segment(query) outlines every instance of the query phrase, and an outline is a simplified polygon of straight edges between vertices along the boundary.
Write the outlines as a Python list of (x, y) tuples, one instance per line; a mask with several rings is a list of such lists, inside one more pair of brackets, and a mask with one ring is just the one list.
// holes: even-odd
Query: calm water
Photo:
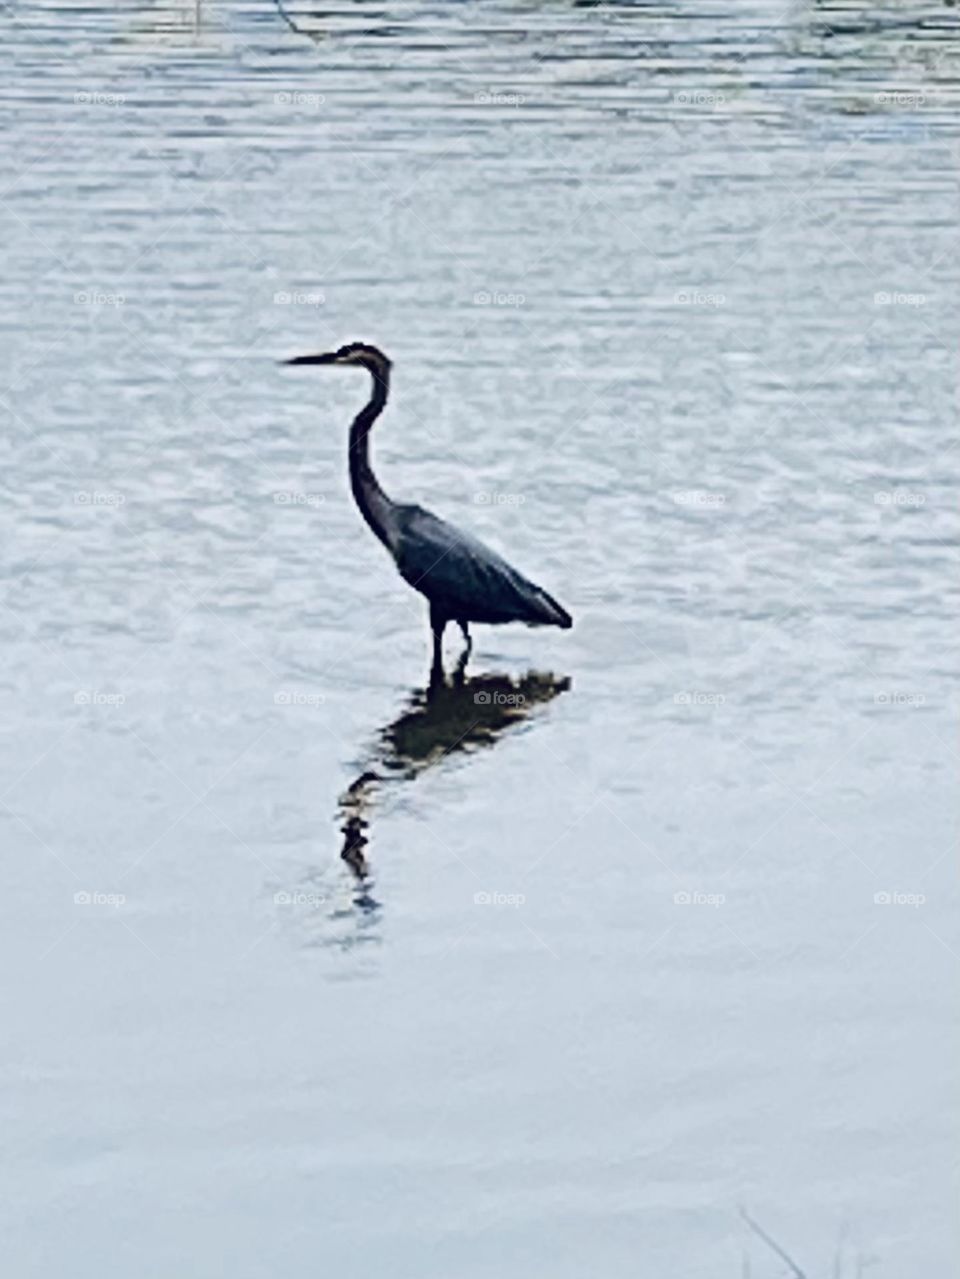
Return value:
[[(953, 869), (957, 451), (954, 428), (958, 17), (939, 5), (594, 5), (386, 0), (323, 9), (255, 3), (13, 3), (2, 13), (4, 422), (2, 837), (4, 1227), (9, 1273), (39, 1279), (195, 1276), (703, 1277), (782, 1274), (781, 1262), (737, 1220), (742, 1202), (811, 1275), (938, 1279), (953, 1272), (960, 934)], [(276, 359), (357, 339), (379, 343), (395, 360), (395, 391), (374, 443), (385, 486), (475, 530), (563, 600), (577, 620), (572, 633), (480, 629), (466, 687), (427, 705), (424, 612), (358, 518), (345, 483), (345, 427), (368, 391), (362, 374), (279, 370)], [(369, 839), (370, 884), (360, 889), (339, 857), (344, 827)]]

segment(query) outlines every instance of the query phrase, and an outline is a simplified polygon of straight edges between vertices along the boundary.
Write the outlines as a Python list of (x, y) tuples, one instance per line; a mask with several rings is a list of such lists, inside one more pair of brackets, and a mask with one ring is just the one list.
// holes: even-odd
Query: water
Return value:
[[(17, 4), (4, 10), (2, 342), (5, 374), (2, 808), (4, 1227), (10, 1274), (53, 1277), (206, 1275), (709, 1276), (782, 1274), (779, 1260), (737, 1220), (741, 1202), (811, 1275), (854, 1275), (870, 1258), (888, 1279), (952, 1273), (959, 935), (953, 874), (956, 565), (954, 387), (957, 16), (938, 6), (460, 4), (414, 2), (327, 8), (261, 4)], [(573, 631), (479, 630), (466, 685), (435, 706), (422, 697), (429, 652), (423, 610), (359, 520), (345, 484), (345, 426), (367, 392), (362, 374), (278, 369), (276, 359), (362, 338), (394, 357), (396, 389), (373, 442), (384, 486), (478, 532), (565, 603)], [(372, 877), (360, 888), (338, 853), (360, 836)]]

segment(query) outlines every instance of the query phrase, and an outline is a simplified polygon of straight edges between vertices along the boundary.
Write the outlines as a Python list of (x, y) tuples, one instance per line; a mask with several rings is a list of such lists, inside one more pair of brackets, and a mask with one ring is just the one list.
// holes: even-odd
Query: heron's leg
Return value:
[(462, 687), (464, 682), (466, 666), (472, 649), (472, 640), (470, 636), (467, 623), (462, 620), (458, 622), (466, 644), (459, 657), (453, 677), (454, 686)]
[(430, 611), (430, 624), (433, 636), (433, 654), (431, 674), (431, 683), (438, 679), (443, 679), (442, 637), (448, 618), (431, 602)]

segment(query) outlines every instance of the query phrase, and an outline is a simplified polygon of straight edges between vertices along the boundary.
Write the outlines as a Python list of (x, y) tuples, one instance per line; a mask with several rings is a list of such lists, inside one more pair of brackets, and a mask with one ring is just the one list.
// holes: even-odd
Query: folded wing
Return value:
[(398, 524), (394, 552), (399, 571), (405, 580), (440, 608), (450, 619), (483, 623), (525, 622), (530, 625), (554, 625), (565, 628), (572, 626), (570, 615), (546, 591), (532, 583), (483, 543), (418, 506), (404, 506), (397, 509)]

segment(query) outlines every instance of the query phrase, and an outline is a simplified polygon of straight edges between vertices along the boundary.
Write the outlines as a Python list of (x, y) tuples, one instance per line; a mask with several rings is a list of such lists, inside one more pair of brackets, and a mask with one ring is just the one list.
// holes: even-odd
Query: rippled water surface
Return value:
[[(783, 1264), (736, 1216), (742, 1202), (810, 1275), (937, 1279), (955, 1271), (956, 1013), (960, 952), (953, 873), (957, 458), (954, 407), (958, 11), (937, 5), (498, 2), (81, 4), (9, 3), (0, 55), (3, 387), (2, 836), (4, 1231), (9, 1273), (39, 1279), (311, 1276), (775, 1276)], [(465, 683), (428, 700), (424, 609), (359, 520), (346, 483), (346, 426), (367, 392), (363, 373), (278, 368), (278, 358), (361, 338), (393, 356), (394, 393), (374, 440), (384, 486), (477, 532), (560, 598), (576, 618), (572, 632), (479, 629)], [(361, 846), (372, 875), (359, 886), (339, 854)]]

